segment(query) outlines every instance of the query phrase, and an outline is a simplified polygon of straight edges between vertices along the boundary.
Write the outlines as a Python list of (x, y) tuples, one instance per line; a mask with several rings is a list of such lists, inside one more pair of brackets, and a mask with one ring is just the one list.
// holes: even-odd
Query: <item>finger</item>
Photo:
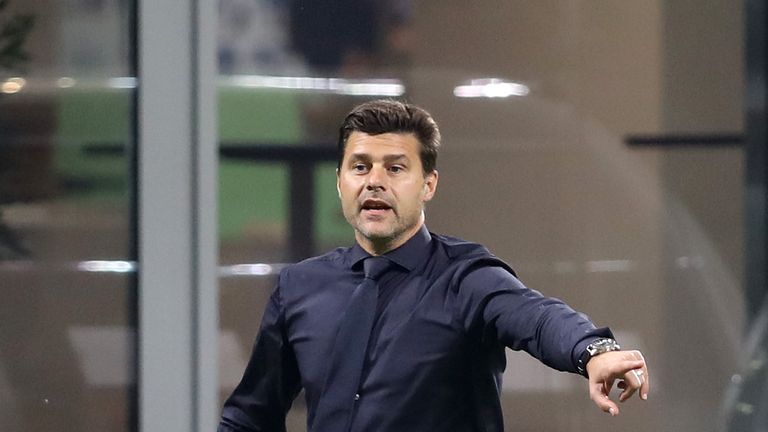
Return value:
[(624, 389), (619, 396), (619, 401), (623, 402), (630, 398), (640, 387), (640, 383), (635, 380), (640, 379), (633, 376), (634, 371), (630, 371), (627, 375), (632, 377), (624, 380), (623, 383), (625, 388)]
[(646, 369), (642, 368), (629, 371), (625, 376), (624, 380), (622, 383), (625, 387), (619, 398), (621, 402), (623, 402), (628, 399), (638, 390), (640, 390), (640, 397), (645, 400), (647, 397), (647, 393), (643, 393), (644, 388), (643, 387), (646, 383)]
[(609, 366), (607, 372), (611, 375), (615, 377), (622, 377), (628, 372), (635, 369), (642, 369), (645, 365), (644, 360), (640, 359), (635, 359), (634, 356), (615, 362)]
[(646, 400), (647, 400), (648, 396), (648, 394), (650, 391), (650, 376), (648, 371), (647, 364), (643, 367), (644, 377), (644, 381), (640, 389), (640, 395), (641, 399)]
[(642, 379), (641, 385), (639, 390), (640, 392), (640, 398), (647, 401), (648, 394), (650, 390), (650, 376), (648, 370), (647, 364), (641, 352), (636, 350), (632, 352), (634, 357), (639, 360), (642, 360), (644, 363), (643, 367), (636, 372)]
[(613, 387), (615, 380), (613, 379), (609, 379), (602, 382), (603, 389), (603, 393), (608, 397), (609, 396)]
[(595, 382), (590, 384), (590, 397), (597, 406), (603, 411), (613, 416), (619, 415), (619, 408), (609, 397), (606, 391), (606, 384), (604, 383)]

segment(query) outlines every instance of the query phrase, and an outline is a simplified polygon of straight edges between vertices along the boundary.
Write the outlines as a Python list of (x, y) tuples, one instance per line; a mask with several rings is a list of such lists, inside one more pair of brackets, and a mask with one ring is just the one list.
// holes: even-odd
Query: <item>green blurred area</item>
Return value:
[(129, 190), (129, 160), (123, 156), (85, 154), (86, 145), (119, 145), (124, 147), (131, 143), (132, 103), (131, 93), (125, 90), (109, 89), (98, 91), (83, 91), (72, 89), (65, 89), (57, 95), (58, 123), (56, 142), (55, 168), (59, 178), (65, 185), (71, 199), (90, 201), (115, 205), (127, 202), (126, 195)]
[[(86, 90), (71, 88), (62, 90), (57, 96), (58, 122), (55, 164), (58, 176), (68, 191), (68, 198), (97, 204), (126, 205), (131, 177), (129, 160), (125, 155), (87, 153), (85, 147), (117, 146), (123, 148), (133, 143), (133, 89)], [(284, 163), (221, 159), (219, 166), (219, 231), (222, 242), (262, 231), (287, 226), (289, 171)], [(221, 142), (231, 145), (252, 145), (258, 143), (274, 145), (301, 145), (304, 139), (300, 101), (301, 95), (291, 91), (224, 88), (219, 91), (219, 135)], [(316, 188), (315, 199), (315, 227), (318, 244), (323, 248), (348, 243), (353, 237), (340, 212), (335, 187), (335, 163), (319, 163), (315, 171)], [(154, 142), (142, 145), (159, 145)]]

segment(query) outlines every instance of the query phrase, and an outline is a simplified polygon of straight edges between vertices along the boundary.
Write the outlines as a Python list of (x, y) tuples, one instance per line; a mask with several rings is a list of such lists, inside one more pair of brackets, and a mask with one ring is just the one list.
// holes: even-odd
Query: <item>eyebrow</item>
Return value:
[[(390, 155), (385, 155), (383, 158), (385, 162), (390, 162), (404, 159), (405, 160), (410, 160), (406, 154), (392, 154)], [(371, 159), (370, 155), (366, 153), (354, 153), (350, 156), (350, 160), (366, 160), (366, 161)]]

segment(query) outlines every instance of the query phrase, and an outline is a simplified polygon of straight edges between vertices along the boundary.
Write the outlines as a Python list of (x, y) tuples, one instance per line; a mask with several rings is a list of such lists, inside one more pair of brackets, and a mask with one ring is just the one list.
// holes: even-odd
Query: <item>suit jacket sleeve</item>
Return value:
[(285, 431), (285, 417), (294, 399), (300, 390), (300, 379), (295, 356), (287, 340), (284, 321), (285, 314), (280, 295), (280, 284), (271, 296), (264, 313), (260, 330), (242, 380), (228, 399), (224, 406), (218, 432), (266, 432)]
[(575, 311), (559, 299), (546, 297), (537, 291), (528, 288), (506, 269), (499, 266), (484, 266), (468, 272), (461, 282), (459, 296), (465, 328), (469, 330), (473, 328), (481, 334), (484, 341), (500, 343), (514, 350), (524, 350), (547, 365), (558, 370), (578, 373), (576, 366), (580, 355), (588, 344), (599, 337), (613, 337), (608, 328), (596, 328), (586, 315)]

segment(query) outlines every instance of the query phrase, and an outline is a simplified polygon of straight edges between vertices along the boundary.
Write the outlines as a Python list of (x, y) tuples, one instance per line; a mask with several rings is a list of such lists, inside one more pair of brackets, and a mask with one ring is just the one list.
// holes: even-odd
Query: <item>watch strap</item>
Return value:
[(597, 338), (589, 344), (587, 346), (580, 355), (577, 362), (577, 372), (584, 376), (588, 377), (586, 366), (590, 359), (593, 357), (606, 352), (619, 351), (621, 348), (619, 344), (613, 338)]

